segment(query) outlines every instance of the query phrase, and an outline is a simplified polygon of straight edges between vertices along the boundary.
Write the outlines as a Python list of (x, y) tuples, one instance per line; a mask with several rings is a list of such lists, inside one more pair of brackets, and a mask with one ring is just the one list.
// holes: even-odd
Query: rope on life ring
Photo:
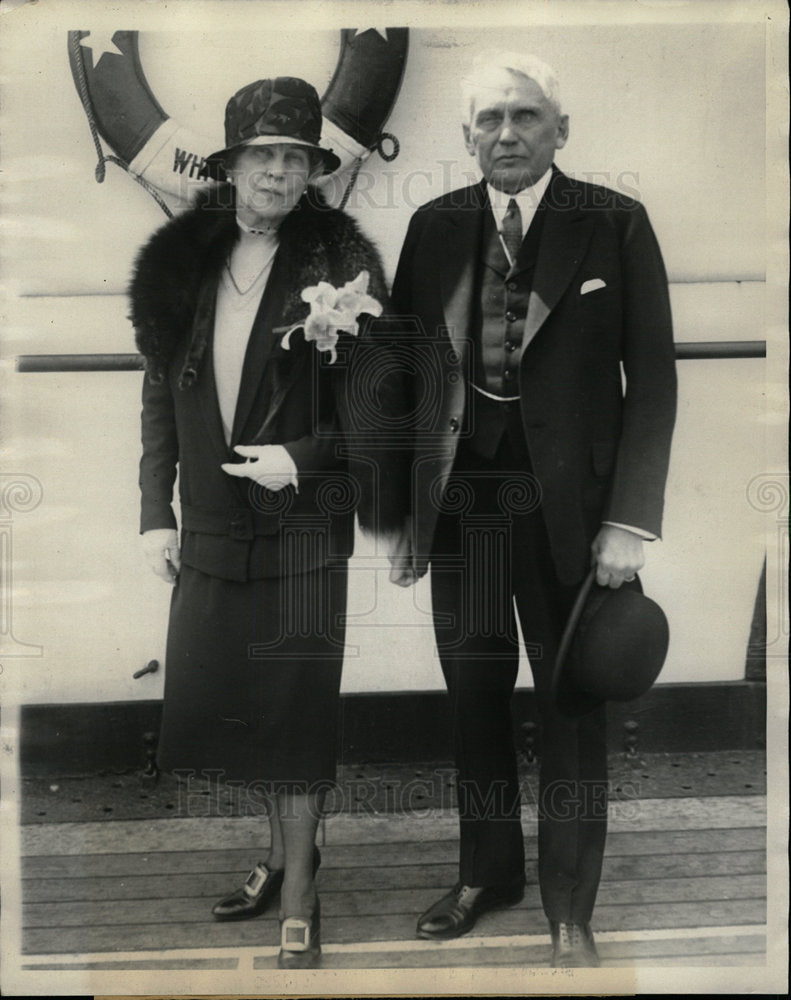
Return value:
[[(400, 143), (396, 136), (391, 133), (382, 131), (378, 136), (375, 147), (381, 158), (387, 162), (391, 162), (399, 155), (400, 149)], [(388, 140), (393, 143), (393, 148), (389, 154), (385, 152), (382, 144), (384, 140)]]
[(173, 218), (174, 214), (156, 189), (143, 177), (131, 171), (128, 164), (118, 156), (105, 154), (102, 147), (89, 93), (85, 70), (84, 55), (80, 44), (81, 32), (69, 31), (68, 36), (69, 52), (79, 96), (88, 122), (98, 161), (94, 172), (97, 183), (103, 183), (106, 175), (105, 163), (110, 162), (120, 167), (151, 195), (169, 218)]
[[(104, 163), (113, 162), (126, 171), (153, 197), (169, 217), (173, 214), (159, 192), (174, 195), (186, 202), (191, 189), (211, 183), (203, 160), (217, 145), (186, 130), (165, 113), (149, 87), (139, 59), (137, 30), (107, 33), (113, 48), (96, 43), (91, 66), (87, 66), (82, 42), (92, 31), (68, 31), (68, 52), (73, 77), (90, 129), (98, 160), (95, 176), (99, 184), (105, 179)], [(341, 170), (352, 168), (343, 199), (345, 205), (363, 162), (374, 149), (389, 163), (398, 153), (398, 139), (381, 130), (392, 110), (402, 81), (408, 47), (408, 28), (372, 29), (342, 29), (338, 64), (322, 101), (324, 143), (341, 157)], [(103, 139), (117, 155), (105, 155), (99, 138)], [(393, 150), (387, 153), (382, 144), (385, 139), (393, 142)]]
[[(398, 155), (400, 151), (400, 144), (396, 136), (387, 132), (382, 132), (377, 137), (374, 148), (385, 162), (392, 162)], [(353, 166), (351, 175), (347, 184), (339, 206), (342, 211), (345, 208), (365, 158), (366, 157), (357, 157)], [(386, 153), (382, 146), (382, 141), (386, 139), (393, 143), (393, 148), (390, 153)]]
[(344, 193), (338, 206), (341, 211), (345, 208), (356, 181), (365, 158), (363, 157), (357, 157), (355, 161), (348, 181), (345, 188)]

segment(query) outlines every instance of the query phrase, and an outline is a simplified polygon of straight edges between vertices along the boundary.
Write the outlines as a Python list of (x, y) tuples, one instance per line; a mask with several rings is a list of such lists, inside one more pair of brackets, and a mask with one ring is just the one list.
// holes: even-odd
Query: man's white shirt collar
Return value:
[(524, 236), (535, 214), (537, 208), (551, 180), (552, 172), (551, 166), (535, 184), (520, 191), (515, 194), (509, 194), (495, 188), (487, 183), (488, 194), (498, 231), (502, 230), (503, 221), (510, 199), (515, 199), (520, 210), (522, 225), (522, 235)]

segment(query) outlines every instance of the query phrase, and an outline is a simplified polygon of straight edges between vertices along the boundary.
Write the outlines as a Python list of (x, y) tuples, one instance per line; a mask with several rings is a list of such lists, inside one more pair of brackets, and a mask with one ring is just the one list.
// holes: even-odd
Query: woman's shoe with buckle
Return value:
[(319, 967), (321, 962), (320, 923), (320, 905), (317, 898), (313, 914), (309, 917), (280, 915), (281, 946), (278, 958), (278, 969), (314, 969)]
[[(256, 917), (265, 912), (273, 903), (279, 894), (284, 879), (284, 869), (270, 870), (265, 863), (259, 863), (249, 875), (244, 885), (216, 903), (212, 909), (212, 913), (216, 920), (221, 921), (243, 920)], [(320, 864), (321, 856), (318, 848), (314, 846), (313, 865), (314, 876)]]

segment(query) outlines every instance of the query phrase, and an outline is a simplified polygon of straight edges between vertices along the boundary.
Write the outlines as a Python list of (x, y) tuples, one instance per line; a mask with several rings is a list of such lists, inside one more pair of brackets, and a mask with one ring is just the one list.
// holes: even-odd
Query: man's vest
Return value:
[[(518, 252), (514, 266), (510, 267), (490, 208), (485, 214), (478, 267), (479, 281), (477, 321), (473, 324), (474, 358), (471, 369), (473, 385), (469, 386), (467, 403), (468, 425), (472, 433), (466, 445), (482, 457), (491, 458), (496, 452), (514, 406), (518, 412), (519, 374), (524, 326), (543, 225), (544, 212), (541, 204), (533, 218)], [(512, 404), (502, 401), (511, 398)]]

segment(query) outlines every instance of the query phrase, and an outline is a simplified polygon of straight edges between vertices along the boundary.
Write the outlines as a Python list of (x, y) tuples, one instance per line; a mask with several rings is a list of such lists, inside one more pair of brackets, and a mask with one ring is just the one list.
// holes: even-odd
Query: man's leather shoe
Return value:
[(472, 929), (480, 916), (486, 912), (514, 905), (521, 901), (524, 895), (525, 883), (524, 879), (509, 885), (502, 885), (475, 889), (460, 883), (419, 917), (417, 925), (417, 936), (424, 939), (443, 940), (456, 938)]
[[(278, 896), (283, 882), (284, 869), (271, 870), (263, 863), (259, 863), (249, 875), (244, 885), (216, 903), (212, 909), (212, 913), (216, 920), (223, 921), (243, 920), (253, 918), (265, 912)], [(319, 866), (321, 858), (318, 848), (314, 846), (313, 861), (313, 870), (314, 876)]]
[(551, 965), (555, 968), (571, 968), (600, 967), (600, 962), (592, 932), (589, 924), (569, 923), (550, 921), (550, 928), (552, 940), (552, 958)]

